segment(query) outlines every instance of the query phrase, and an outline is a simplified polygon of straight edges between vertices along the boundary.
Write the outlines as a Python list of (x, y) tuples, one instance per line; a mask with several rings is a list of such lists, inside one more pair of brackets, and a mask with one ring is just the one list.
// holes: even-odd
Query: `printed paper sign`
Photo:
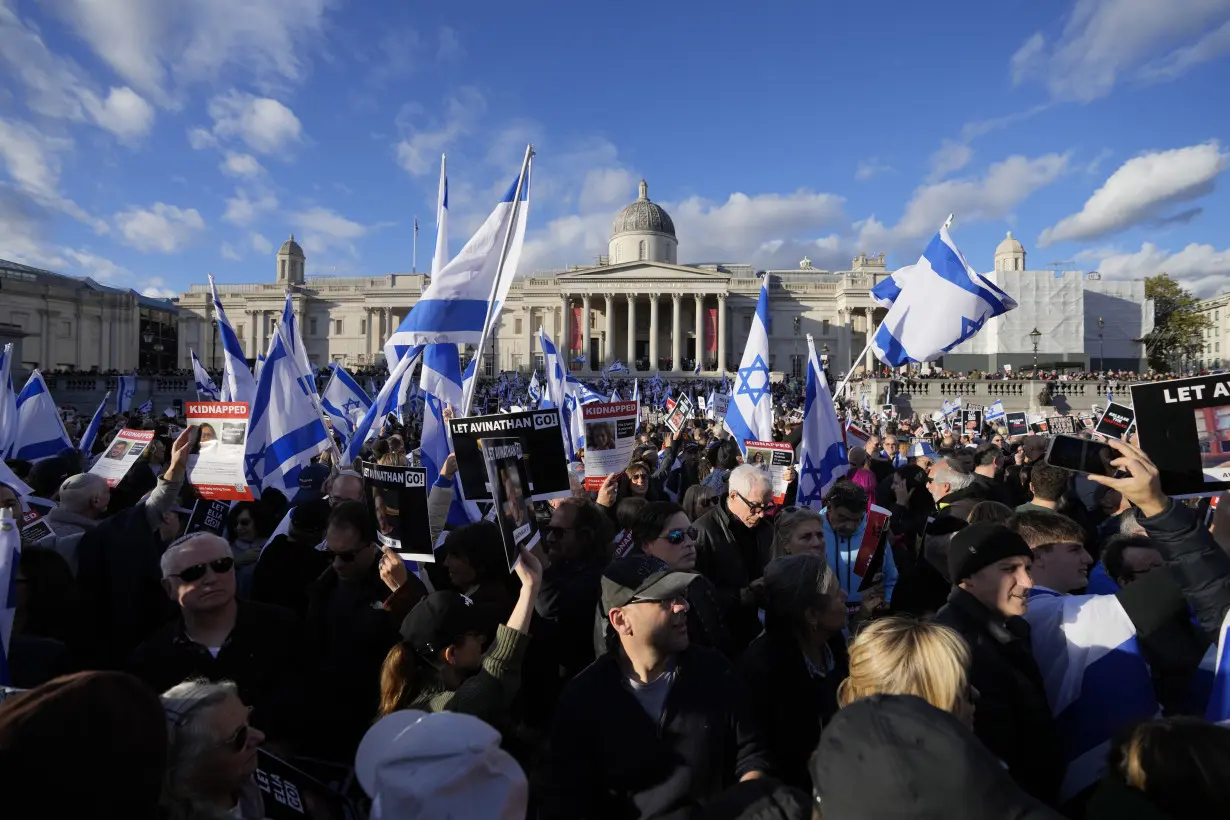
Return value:
[(54, 538), (55, 534), (46, 519), (34, 511), (25, 514), (23, 518), (23, 525), (20, 531), (20, 538), (23, 545), (33, 545), (45, 539)]
[(377, 526), (377, 539), (382, 546), (391, 548), (404, 559), (425, 562), (435, 562), (435, 557), (431, 542), (427, 506), (427, 485), (426, 470), (412, 467), (382, 466), (365, 462), (363, 466), (366, 499), (370, 513)]
[(972, 408), (967, 406), (962, 409), (961, 414), (961, 429), (963, 433), (975, 435), (981, 431), (983, 424), (983, 410), (979, 408)]
[(885, 404), (881, 406), (881, 413), (887, 418), (895, 418), (896, 414), (896, 407), (892, 404)]
[(1006, 413), (1005, 419), (1009, 437), (1015, 437), (1027, 435), (1029, 432), (1029, 426), (1027, 418), (1027, 413), (1023, 411)]
[(670, 409), (665, 423), (673, 434), (678, 434), (692, 414), (693, 408), (691, 403), (687, 396), (682, 396), (678, 402)]
[(783, 504), (788, 486), (784, 474), (793, 465), (794, 451), (790, 444), (786, 442), (744, 440), (746, 451), (745, 462), (760, 468), (770, 478), (775, 504)]
[(140, 455), (148, 447), (154, 436), (154, 431), (142, 431), (125, 428), (121, 430), (91, 468), (89, 472), (106, 480), (109, 487), (115, 487), (134, 464)]
[(1135, 414), (1132, 408), (1111, 402), (1093, 429), (1099, 434), (1110, 438), (1123, 439), (1135, 418)]
[(194, 437), (194, 444), (187, 468), (187, 480), (195, 486), (201, 498), (212, 500), (253, 500), (253, 495), (246, 480), (245, 461), (249, 419), (249, 404), (241, 402), (186, 402), (185, 409), (188, 424), (199, 428)]
[(716, 420), (724, 420), (727, 414), (730, 398), (727, 394), (714, 394), (711, 410), (709, 417)]
[(847, 448), (851, 449), (855, 447), (865, 447), (870, 438), (870, 434), (866, 432), (857, 425), (851, 424), (844, 430), (845, 439)]
[(490, 501), (493, 497), (479, 442), (488, 438), (517, 438), (525, 455), (528, 487), (534, 501), (571, 496), (571, 491), (559, 410), (557, 409), (469, 417), (450, 420), (450, 430), (458, 464), (458, 471), (466, 499), (473, 501)]
[(1077, 423), (1076, 419), (1070, 416), (1056, 416), (1047, 420), (1050, 434), (1076, 435), (1078, 431)]
[(538, 542), (540, 535), (528, 487), (529, 483), (526, 467), (527, 454), (518, 438), (487, 438), (482, 441), (482, 453), (490, 484), (494, 491), (496, 521), (500, 528), (505, 555), (510, 573), (518, 560), (522, 549), (530, 549)]
[(1230, 488), (1230, 373), (1156, 382), (1139, 383), (1130, 385), (1139, 445), (1159, 469), (1162, 491), (1171, 497), (1212, 494)]
[(591, 403), (582, 407), (582, 413), (585, 441), (583, 460), (585, 475), (584, 483), (587, 490), (599, 490), (607, 476), (617, 473), (624, 469), (630, 461), (635, 442), (638, 406), (637, 402), (616, 402), (612, 403)]

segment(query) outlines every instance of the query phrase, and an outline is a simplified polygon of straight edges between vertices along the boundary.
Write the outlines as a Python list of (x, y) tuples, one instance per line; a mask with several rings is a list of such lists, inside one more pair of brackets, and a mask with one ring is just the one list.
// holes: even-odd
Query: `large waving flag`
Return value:
[(154, 407), (154, 403), (152, 397), (141, 404), (138, 408), (138, 413), (145, 415), (152, 415)]
[(195, 387), (199, 401), (219, 401), (221, 393), (208, 372), (201, 363), (195, 352), (190, 349), (190, 354), (195, 383)]
[(209, 280), (216, 321), (224, 352), (224, 375), (221, 393), (223, 401), (253, 403), (256, 392), (256, 383), (248, 367), (242, 346), (229, 321), (218, 296), (214, 277), (210, 275)]
[(540, 409), (546, 409), (550, 407), (562, 408), (565, 389), (565, 372), (557, 349), (553, 342), (540, 326), (540, 342), (544, 355), (544, 367), (546, 379), (546, 389), (540, 402)]
[(607, 369), (607, 374), (626, 374), (630, 372), (629, 368), (620, 360), (616, 359)]
[(91, 452), (99, 431), (105, 408), (111, 394), (107, 392), (91, 419), (78, 444), (78, 450), (88, 456)]
[(986, 408), (985, 421), (992, 421), (1004, 418), (1007, 415), (1001, 399), (996, 401)]
[(807, 337), (809, 351), (808, 366), (805, 385), (804, 412), (799, 458), (800, 464), (797, 503), (818, 511), (824, 507), (823, 499), (834, 483), (848, 472), (849, 466), (843, 428), (836, 414), (826, 378), (815, 350), (813, 338), (809, 333)]
[(17, 422), (11, 457), (34, 462), (54, 456), (63, 450), (73, 448), (73, 444), (66, 431), (55, 403), (40, 372), (36, 369), (32, 373), (16, 400)]
[(447, 265), (448, 261), (448, 188), (446, 162), (446, 155), (441, 156), (441, 169), (438, 195), (437, 218), (437, 234), (431, 269), (431, 275), (435, 275)]
[(7, 509), (0, 512), (0, 685), (6, 686), (11, 685), (12, 680), (9, 663), (9, 652), (17, 605), (17, 586), (16, 579), (20, 558), (20, 540), (19, 523), (13, 516), (13, 512)]
[(888, 278), (882, 280), (873, 287), (870, 293), (871, 297), (876, 304), (886, 309), (890, 309), (901, 293), (913, 266), (908, 266), (893, 272)]
[(331, 366), (332, 376), (321, 397), (322, 408), (331, 421), (334, 429), (341, 437), (344, 446), (348, 443), (354, 432), (355, 426), (372, 404), (372, 400), (345, 369), (334, 362)]
[(1015, 301), (991, 282), (973, 270), (956, 247), (944, 223), (906, 279), (905, 284), (873, 338), (872, 349), (881, 361), (893, 367), (934, 360), (976, 334), (990, 318), (1006, 313), (1017, 306)]
[(582, 405), (598, 402), (607, 402), (606, 398), (570, 374), (566, 374), (565, 389), (577, 397), (578, 402)]
[[(456, 413), (463, 396), (463, 383), (458, 346), (453, 344), (426, 345), (423, 355), (420, 385), (425, 399), (420, 450), (421, 462), (432, 482), (441, 482), (440, 471), (451, 450), (447, 424), (444, 417), (445, 407), (451, 407)], [(454, 494), (446, 522), (455, 525), (464, 525), (481, 517), (476, 506), (464, 502), (458, 479), (454, 476), (452, 484)]]
[(16, 432), (17, 420), (17, 393), (14, 388), (11, 371), (13, 352), (13, 346), (10, 342), (4, 346), (3, 352), (0, 356), (0, 457), (6, 457), (11, 449)]
[(380, 426), (388, 415), (396, 412), (397, 403), (402, 381), (409, 378), (422, 354), (423, 346), (415, 346), (398, 362), (362, 418), (355, 426), (354, 433), (347, 445), (343, 460), (348, 465), (358, 458), (365, 443), (379, 433)]
[(132, 401), (135, 396), (137, 389), (137, 377), (134, 375), (123, 375), (118, 377), (117, 408), (117, 413), (126, 413), (130, 410)]
[(745, 440), (772, 440), (772, 400), (770, 380), (768, 343), (769, 321), (768, 273), (763, 280), (755, 314), (737, 375), (735, 388), (725, 418), (725, 425), (746, 456)]
[(290, 355), (294, 358), (297, 370), (302, 374), (299, 381), (304, 391), (316, 394), (315, 371), (309, 361), (295, 312), (291, 295), (288, 291), (285, 298), (280, 328), (283, 342), (288, 346)]
[(292, 496), (298, 489), (298, 475), (313, 458), (329, 448), (332, 442), (313, 397), (306, 392), (303, 381), (304, 375), (286, 339), (287, 325), (281, 324), (276, 331), (270, 352), (263, 367), (253, 403), (245, 460), (250, 484), (263, 490), (273, 487)]

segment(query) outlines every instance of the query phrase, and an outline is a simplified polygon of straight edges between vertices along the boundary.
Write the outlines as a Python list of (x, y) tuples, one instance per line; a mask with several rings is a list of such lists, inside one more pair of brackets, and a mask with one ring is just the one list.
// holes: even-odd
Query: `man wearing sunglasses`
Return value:
[(236, 599), (236, 581), (231, 547), (224, 539), (210, 533), (194, 533), (174, 542), (161, 557), (162, 587), (180, 611), (180, 617), (161, 629), (135, 651), (129, 668), (157, 691), (163, 691), (187, 679), (204, 678), (211, 681), (233, 680), (238, 686), (241, 699), (257, 709), (256, 720), (271, 732), (276, 731), (277, 701), (284, 693), (294, 661), (293, 648), (299, 635), (294, 615), (281, 607)]

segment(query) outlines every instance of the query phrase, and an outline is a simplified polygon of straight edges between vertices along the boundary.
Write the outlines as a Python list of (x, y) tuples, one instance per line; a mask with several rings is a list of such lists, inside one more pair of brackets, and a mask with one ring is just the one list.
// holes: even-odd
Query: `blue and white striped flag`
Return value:
[[(428, 478), (434, 483), (442, 482), (440, 472), (447, 457), (452, 452), (447, 425), (444, 416), (445, 407), (451, 407), (456, 414), (463, 397), (463, 380), (458, 346), (454, 344), (426, 345), (423, 354), (420, 385), (425, 397), (420, 452), (423, 467), (427, 470)], [(446, 523), (462, 525), (481, 519), (476, 505), (464, 501), (458, 479), (455, 475), (451, 485), (454, 492)]]
[(194, 351), (190, 349), (190, 355), (194, 377), (196, 392), (200, 401), (211, 401), (215, 402), (220, 400), (221, 393), (219, 389), (214, 383), (208, 372), (203, 366)]
[(538, 409), (563, 408), (565, 376), (564, 366), (557, 348), (540, 326), (540, 344), (544, 353), (545, 389)]
[(869, 396), (868, 392), (861, 394), (860, 405), (862, 410), (869, 412), (871, 411)]
[(275, 488), (291, 496), (298, 491), (298, 477), (302, 469), (311, 463), (311, 459), (330, 448), (332, 441), (312, 397), (305, 391), (302, 372), (286, 339), (287, 325), (281, 324), (275, 332), (269, 355), (265, 361), (252, 405), (245, 461), (249, 484), (262, 490)]
[(218, 296), (214, 277), (210, 275), (209, 280), (216, 321), (224, 352), (224, 374), (221, 395), (222, 401), (253, 403), (256, 392), (256, 382), (249, 370), (242, 346), (229, 321)]
[(1005, 417), (1006, 413), (1003, 405), (1002, 400), (998, 400), (986, 408), (985, 421), (994, 421)]
[(138, 407), (137, 412), (143, 415), (152, 415), (154, 408), (153, 398), (149, 398)]
[(345, 368), (334, 362), (331, 366), (332, 375), (321, 397), (322, 408), (331, 421), (334, 430), (341, 438), (343, 448), (347, 445), (354, 432), (355, 426), (372, 404), (372, 400), (363, 390)]
[(531, 405), (536, 406), (542, 397), (542, 389), (540, 385), (536, 371), (535, 370), (527, 388), (527, 392)]
[(316, 395), (315, 371), (309, 361), (291, 296), (289, 292), (285, 296), (284, 306), (279, 329), (282, 335), (283, 342), (288, 346), (290, 355), (294, 358), (297, 371), (301, 374), (298, 380), (305, 393)]
[(893, 367), (934, 360), (976, 334), (990, 318), (1004, 314), (1018, 306), (1013, 299), (970, 267), (953, 242), (946, 223), (931, 241), (906, 280), (905, 285), (874, 335), (872, 349), (881, 361)]
[(848, 472), (849, 466), (843, 428), (836, 414), (828, 383), (815, 349), (813, 338), (809, 333), (807, 337), (809, 351), (808, 366), (805, 388), (801, 443), (799, 449), (799, 476), (797, 504), (819, 511), (824, 507), (823, 499), (834, 483)]
[(870, 293), (871, 298), (877, 305), (889, 310), (901, 293), (913, 266), (908, 266), (894, 271), (890, 276), (882, 280), (873, 287)]
[(90, 454), (100, 428), (101, 422), (107, 402), (110, 398), (110, 392), (108, 392), (94, 413), (78, 444), (78, 449), (88, 457)]
[(941, 410), (942, 416), (948, 416), (952, 414), (953, 410), (950, 400), (944, 400), (942, 404)]
[(448, 187), (446, 161), (446, 155), (441, 156), (441, 169), (438, 194), (437, 219), (437, 233), (431, 269), (433, 278), (439, 271), (444, 269), (448, 262)]
[(0, 512), (0, 685), (7, 686), (12, 685), (12, 678), (9, 662), (9, 653), (17, 605), (17, 587), (16, 578), (20, 561), (20, 522), (13, 517), (13, 511), (6, 509)]
[(763, 278), (755, 314), (736, 379), (736, 384), (725, 418), (725, 425), (746, 457), (745, 440), (771, 441), (773, 419), (768, 350), (769, 316), (768, 273)]
[(630, 372), (629, 368), (620, 360), (616, 359), (607, 370), (607, 373), (612, 374), (625, 374)]
[(639, 378), (634, 379), (634, 388), (632, 397), (632, 401), (637, 402), (639, 406), (640, 399), (639, 390)]
[[(462, 374), (463, 403), (466, 396), (472, 396), (475, 382), (479, 357), (476, 353), (470, 360)], [(459, 414), (464, 411), (468, 414), (468, 411), (461, 407), (456, 408)]]
[(55, 403), (50, 394), (41, 373), (36, 369), (31, 374), (16, 400), (17, 426), (12, 449), (12, 458), (34, 462), (54, 456), (65, 449), (73, 449), (73, 444), (66, 431)]
[(7, 457), (12, 446), (16, 431), (17, 421), (17, 393), (14, 387), (11, 370), (13, 354), (13, 346), (10, 342), (4, 346), (3, 352), (0, 356), (0, 458)]
[(254, 381), (254, 383), (259, 381), (260, 375), (264, 364), (266, 360), (266, 352), (258, 352), (251, 371)]
[(619, 394), (617, 389), (613, 390), (609, 399), (609, 402), (613, 402), (612, 403), (621, 401)]
[(117, 413), (127, 413), (131, 408), (131, 403), (137, 391), (137, 377), (134, 375), (123, 375), (118, 377), (117, 408)]
[(694, 375), (699, 375), (701, 372), (702, 365), (699, 355), (696, 360), (694, 371)]
[(606, 398), (570, 374), (566, 375), (566, 391), (576, 396), (579, 404), (583, 405), (598, 402), (605, 402)]
[(396, 412), (396, 406), (402, 381), (412, 373), (422, 354), (423, 346), (415, 346), (397, 363), (367, 411), (355, 427), (354, 435), (350, 439), (343, 457), (344, 464), (351, 464), (360, 454), (365, 443), (379, 433), (380, 426), (388, 415)]

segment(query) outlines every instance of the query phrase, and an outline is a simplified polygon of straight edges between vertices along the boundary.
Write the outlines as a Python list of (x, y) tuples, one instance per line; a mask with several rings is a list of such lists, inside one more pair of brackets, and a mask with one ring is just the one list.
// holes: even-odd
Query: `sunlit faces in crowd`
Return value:
[(169, 546), (161, 558), (162, 586), (172, 601), (185, 610), (198, 612), (214, 610), (228, 605), (235, 599), (236, 581), (231, 547), (223, 538), (210, 534), (193, 534)]

